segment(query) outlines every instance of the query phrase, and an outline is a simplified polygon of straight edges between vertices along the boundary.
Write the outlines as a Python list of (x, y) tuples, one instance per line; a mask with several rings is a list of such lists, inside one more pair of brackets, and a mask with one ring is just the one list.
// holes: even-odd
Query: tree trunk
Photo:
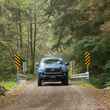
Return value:
[(33, 74), (34, 72), (33, 59), (33, 25), (31, 20), (30, 25), (30, 73)]
[(20, 48), (20, 50), (22, 54), (23, 43), (22, 30), (21, 15), (20, 9), (19, 11), (18, 9), (18, 14), (19, 20), (18, 24), (19, 30), (19, 36), (20, 46), (19, 44)]

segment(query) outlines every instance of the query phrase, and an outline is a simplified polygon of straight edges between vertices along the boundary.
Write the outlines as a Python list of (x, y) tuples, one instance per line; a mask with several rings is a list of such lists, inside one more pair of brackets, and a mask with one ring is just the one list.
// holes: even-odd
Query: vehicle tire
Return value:
[(69, 83), (68, 84), (68, 79), (65, 80), (64, 79), (62, 83), (65, 85), (68, 85)]
[(38, 79), (38, 86), (42, 86), (42, 82), (41, 79)]

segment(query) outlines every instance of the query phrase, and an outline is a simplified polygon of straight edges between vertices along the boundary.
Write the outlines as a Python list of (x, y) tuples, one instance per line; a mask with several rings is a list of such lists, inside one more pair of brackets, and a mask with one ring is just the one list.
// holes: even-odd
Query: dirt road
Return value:
[(37, 87), (37, 83), (35, 82), (33, 83), (28, 85), (20, 95), (16, 97), (15, 102), (14, 100), (13, 104), (7, 105), (0, 107), (0, 110), (108, 110), (104, 104), (99, 101), (101, 100), (98, 100), (89, 93), (87, 89), (83, 88), (80, 87), (75, 85), (64, 86), (53, 84), (55, 85), (48, 85), (40, 87)]

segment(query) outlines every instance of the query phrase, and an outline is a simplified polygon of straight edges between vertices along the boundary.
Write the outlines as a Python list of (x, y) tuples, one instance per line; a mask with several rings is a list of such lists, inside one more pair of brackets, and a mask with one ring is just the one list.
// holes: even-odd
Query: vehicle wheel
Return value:
[(68, 79), (64, 80), (63, 79), (63, 84), (66, 85), (68, 85)]
[(42, 82), (41, 79), (38, 79), (38, 86), (42, 86)]

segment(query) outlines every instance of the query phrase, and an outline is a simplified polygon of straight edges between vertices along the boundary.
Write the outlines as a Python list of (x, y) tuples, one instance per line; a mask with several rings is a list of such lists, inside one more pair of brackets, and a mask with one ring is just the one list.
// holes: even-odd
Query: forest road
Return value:
[(67, 86), (62, 86), (58, 84), (53, 84), (51, 85), (49, 84), (45, 86), (38, 87), (36, 82), (32, 82), (34, 83), (29, 84), (25, 89), (20, 95), (16, 97), (16, 99), (14, 103), (1, 108), (0, 109), (1, 110), (108, 110), (101, 102), (100, 104), (100, 100), (95, 99), (92, 95), (87, 92), (87, 89), (85, 92), (85, 89), (80, 87), (76, 85), (71, 85), (71, 84)]

